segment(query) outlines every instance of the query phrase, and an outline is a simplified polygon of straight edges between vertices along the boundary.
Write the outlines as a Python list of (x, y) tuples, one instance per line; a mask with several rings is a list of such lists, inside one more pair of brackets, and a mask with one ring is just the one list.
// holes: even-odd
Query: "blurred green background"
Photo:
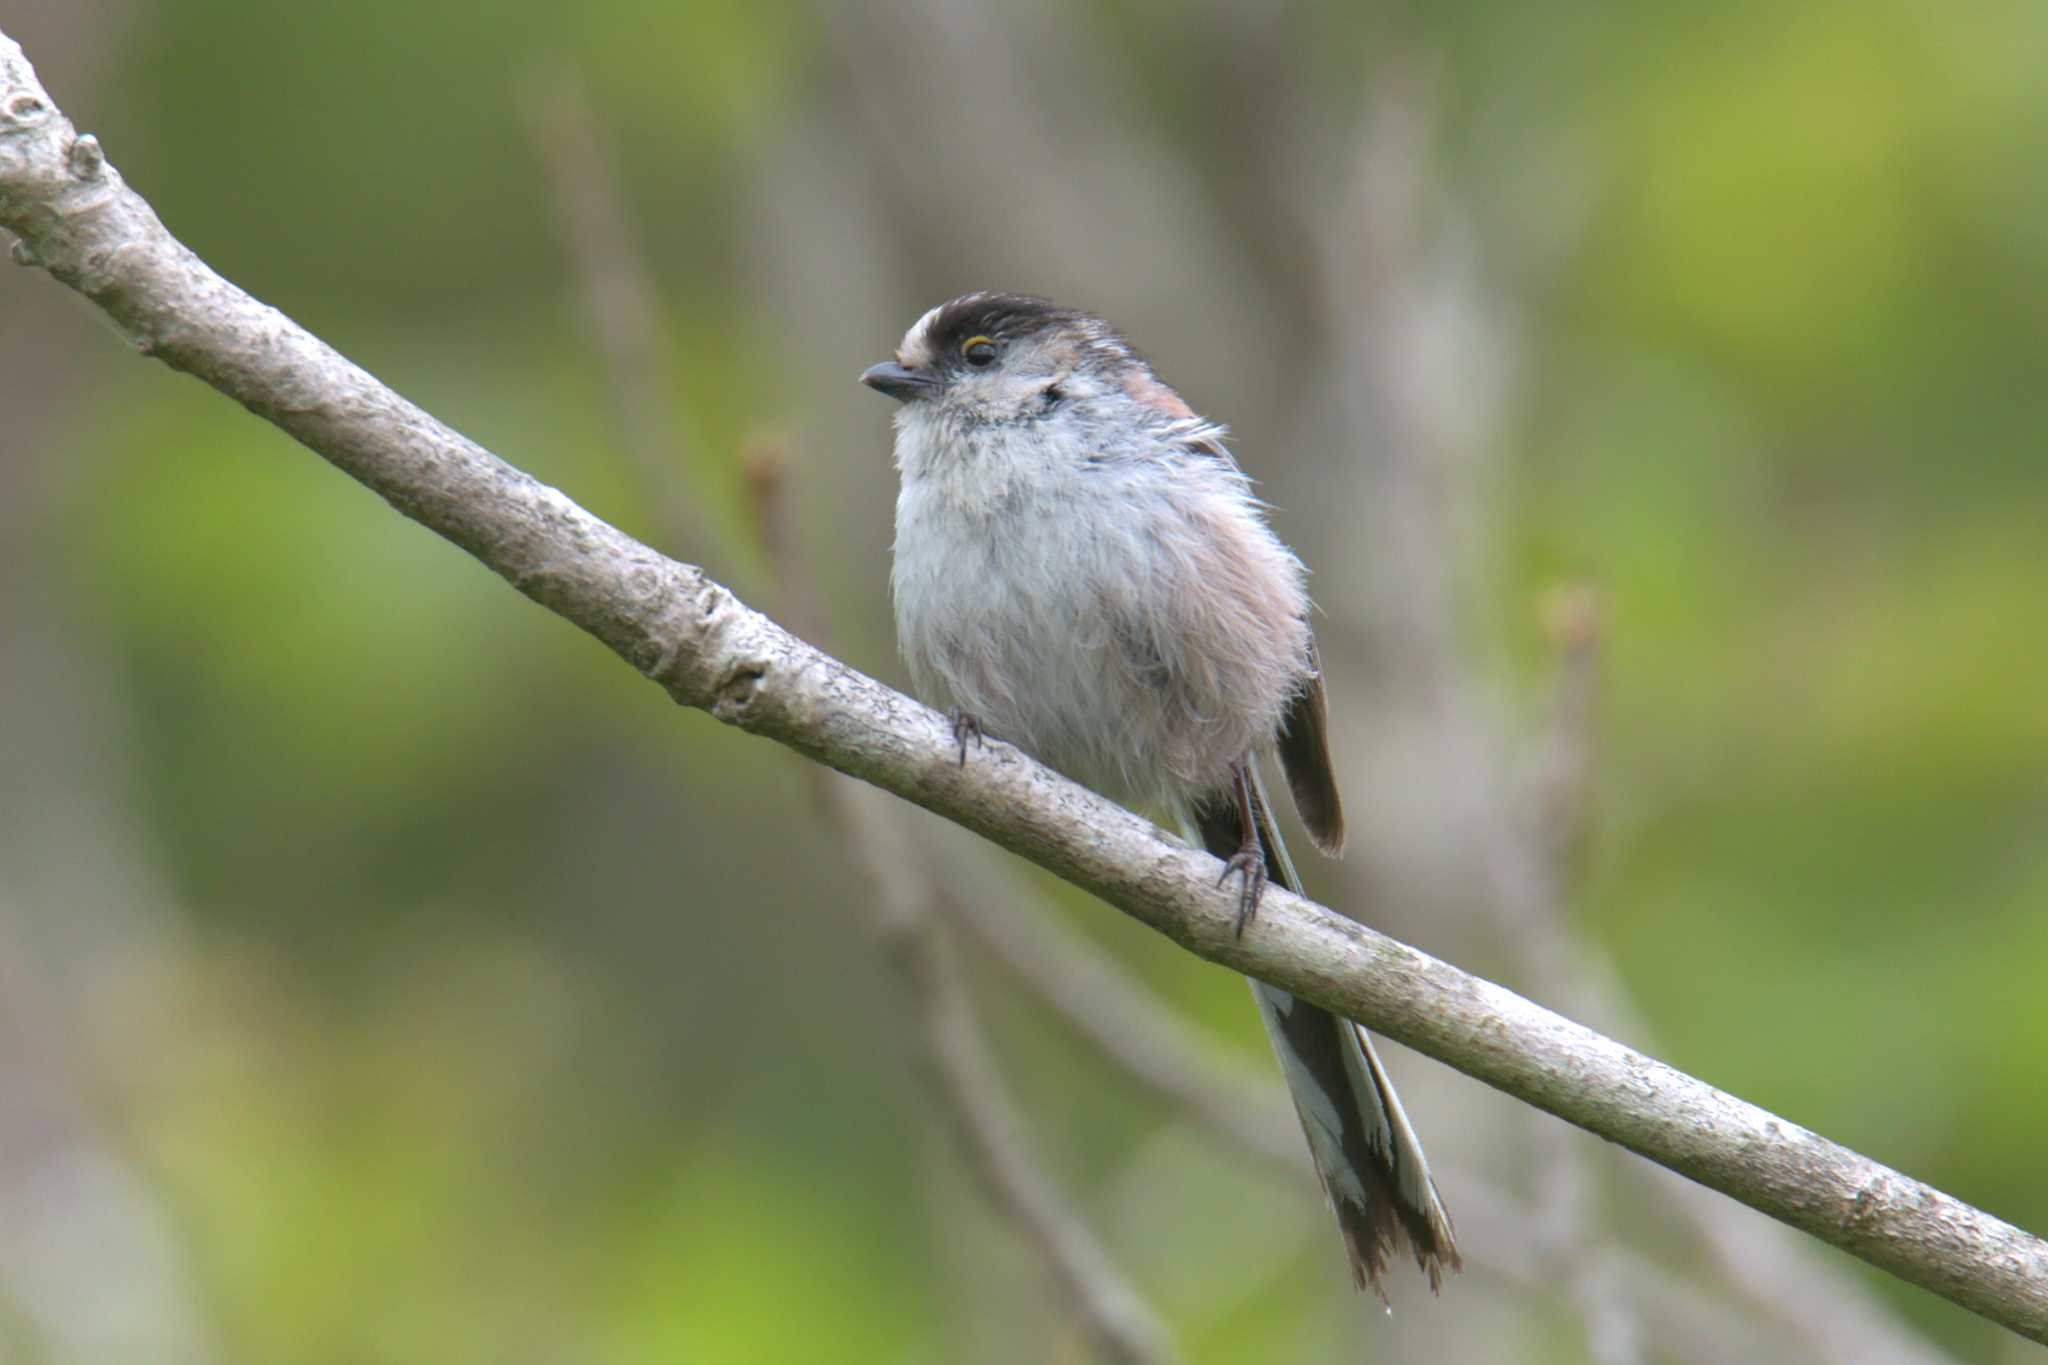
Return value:
[[(1712, 5), (898, 4), (175, 0), (15, 0), (3, 17), (60, 103), (189, 246), (457, 429), (764, 605), (788, 593), (750, 538), (742, 451), (785, 451), (791, 534), (839, 654), (899, 686), (887, 610), (888, 408), (852, 381), (928, 305), (977, 286), (1042, 292), (1109, 315), (1235, 443), (1315, 577), (1358, 849), (1313, 887), (1329, 901), (2025, 1227), (2048, 1230), (2048, 560), (2047, 9), (2010, 0)], [(137, 359), (46, 276), (14, 270), (0, 297), (0, 1359), (28, 1361), (1057, 1361), (1089, 1358), (1043, 1267), (980, 1202), (916, 1078), (908, 1013), (870, 932), (863, 884), (813, 802), (798, 759), (674, 707), (599, 648), (210, 390)], [(1311, 1185), (1256, 1170), (1108, 1072), (1000, 974), (969, 958), (986, 1019), (1045, 1159), (1195, 1361), (1873, 1359), (1816, 1300), (1803, 1330), (1792, 1276), (1728, 1274), (1681, 1205), (1680, 1183), (1410, 1054), (1393, 1058), (1475, 1265), (1435, 1303), (1402, 1271), (1393, 1319), (1354, 1295)], [(1737, 1211), (1731, 1231), (1825, 1279), (1903, 1359), (2034, 1360), (2036, 1348)], [(1252, 1012), (1235, 980), (1041, 880), (1038, 895), (1181, 1008), (1220, 1058), (1278, 1096)], [(1524, 777), (1560, 746), (1590, 772), (1561, 870), (1531, 865)], [(1575, 690), (1543, 606), (1578, 584), (1598, 603), (1597, 685)], [(1664, 1272), (1705, 1307), (1691, 1328), (1600, 1257)], [(921, 814), (913, 827), (979, 875), (1015, 875)]]

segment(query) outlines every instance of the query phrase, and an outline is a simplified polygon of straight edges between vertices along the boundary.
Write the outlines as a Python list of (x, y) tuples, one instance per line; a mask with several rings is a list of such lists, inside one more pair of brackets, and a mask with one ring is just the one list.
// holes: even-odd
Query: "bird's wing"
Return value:
[(1310, 659), (1313, 671), (1309, 681), (1288, 706), (1277, 743), (1278, 752), (1297, 811), (1317, 848), (1328, 856), (1340, 856), (1346, 840), (1346, 824), (1329, 748), (1327, 699), (1319, 659), (1311, 640)]

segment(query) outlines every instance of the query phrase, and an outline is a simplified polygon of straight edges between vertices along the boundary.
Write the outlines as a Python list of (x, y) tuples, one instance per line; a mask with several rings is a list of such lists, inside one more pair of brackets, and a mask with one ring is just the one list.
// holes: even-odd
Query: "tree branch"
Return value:
[[(1382, 518), (1373, 577), (1402, 585), (1372, 612), (1396, 637), (1411, 710), (1427, 732), (1436, 790), (1405, 785), (1403, 802), (1435, 806), (1431, 823), (1456, 829), (1416, 871), (1441, 894), (1451, 886), (1509, 956), (1526, 987), (1607, 1032), (1650, 1039), (1601, 951), (1571, 924), (1565, 897), (1585, 817), (1600, 659), (1599, 601), (1590, 586), (1564, 589), (1545, 602), (1545, 626), (1561, 653), (1554, 708), (1531, 781), (1510, 759), (1454, 621), (1471, 527), (1461, 525), (1457, 507), (1484, 504), (1484, 494), (1451, 495), (1485, 473), (1489, 453), (1505, 447), (1499, 428), (1528, 324), (1502, 305), (1503, 286), (1474, 289), (1481, 270), (1458, 223), (1464, 216), (1435, 167), (1440, 120), (1437, 58), (1395, 45), (1372, 81), (1345, 210), (1332, 213), (1322, 195), (1297, 206), (1305, 240), (1319, 244), (1333, 337), (1327, 382), (1349, 424), (1340, 445), (1385, 452), (1361, 493)], [(1811, 1246), (1788, 1247), (1779, 1232), (1700, 1190), (1656, 1183), (1669, 1211), (1691, 1221), (1711, 1247), (1731, 1290), (1830, 1357), (1917, 1362), (1941, 1357), (1867, 1285)], [(1537, 1124), (1526, 1139), (1540, 1169), (1537, 1217), (1585, 1324), (1589, 1352), (1621, 1359), (1632, 1349), (1585, 1210), (1602, 1192), (1588, 1165), (1592, 1152), (1559, 1129)], [(1547, 265), (1523, 265), (1520, 290), (1540, 293), (1559, 256), (1552, 242)], [(1651, 1168), (1624, 1166), (1640, 1182)]]
[(525, 107), (528, 131), (552, 192), (548, 196), (567, 260), (573, 269), (582, 319), (611, 389), (611, 414), (621, 443), (673, 549), (695, 546), (699, 555), (729, 549), (717, 531), (717, 518), (704, 515), (685, 493), (686, 445), (679, 439), (682, 426), (666, 373), (674, 366), (675, 345), (658, 312), (659, 291), (642, 240), (634, 230), (584, 81), (573, 71), (534, 75)]
[[(867, 786), (809, 764), (823, 815), (873, 887), (878, 935), (914, 1009), (926, 1086), (953, 1131), (962, 1157), (998, 1215), (1009, 1221), (1041, 1258), (1082, 1325), (1106, 1359), (1132, 1365), (1172, 1365), (1177, 1358), (1164, 1325), (1113, 1260), (1033, 1151), (1019, 1106), (1012, 1099), (976, 1017), (958, 960), (937, 910), (944, 901), (933, 870), (909, 834), (910, 811)], [(779, 445), (758, 442), (745, 452), (746, 478), (756, 540), (777, 581), (778, 609), (821, 642), (830, 638), (785, 523), (784, 458)]]
[(942, 717), (792, 637), (695, 568), (669, 561), (435, 420), (286, 318), (228, 283), (169, 235), (145, 201), (126, 187), (91, 137), (80, 137), (45, 95), (17, 44), (0, 34), (0, 224), (20, 236), (16, 259), (40, 266), (96, 303), (139, 349), (235, 398), (606, 645), (676, 699), (939, 813), (1112, 903), (1200, 956), (1315, 1001), (2038, 1341), (2048, 1341), (2048, 1246), (2023, 1231), (1455, 968), (1276, 888), (1243, 938), (1233, 935), (1234, 900), (1214, 883), (1215, 862), (1165, 837), (1147, 822), (995, 742), (962, 768)]
[(977, 890), (974, 894), (941, 897), (940, 908), (1029, 988), (1069, 1030), (1154, 1096), (1170, 1104), (1242, 1152), (1297, 1178), (1310, 1173), (1308, 1152), (1295, 1117), (1271, 1085), (1260, 1086), (1219, 1061), (1169, 1008), (1111, 958), (1018, 893)]
[(902, 826), (877, 793), (834, 778), (835, 812), (849, 845), (858, 854), (879, 895), (883, 943), (909, 991), (930, 1086), (966, 1160), (998, 1211), (1017, 1227), (1037, 1251), (1105, 1358), (1126, 1365), (1170, 1365), (1177, 1359), (1164, 1328), (1031, 1152), (1021, 1118), (978, 1026), (934, 905), (935, 893)]

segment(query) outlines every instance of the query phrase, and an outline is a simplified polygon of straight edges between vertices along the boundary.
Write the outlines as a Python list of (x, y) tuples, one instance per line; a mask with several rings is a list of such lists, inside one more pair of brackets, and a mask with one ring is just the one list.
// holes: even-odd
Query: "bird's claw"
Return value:
[(1234, 875), (1242, 875), (1243, 881), (1235, 927), (1235, 937), (1240, 938), (1255, 915), (1268, 880), (1266, 860), (1258, 843), (1254, 841), (1246, 844), (1227, 860), (1217, 883), (1219, 888)]
[(978, 717), (957, 707), (949, 709), (948, 715), (954, 740), (958, 746), (958, 765), (964, 767), (966, 762), (968, 738), (972, 737), (977, 750), (983, 748), (984, 731)]

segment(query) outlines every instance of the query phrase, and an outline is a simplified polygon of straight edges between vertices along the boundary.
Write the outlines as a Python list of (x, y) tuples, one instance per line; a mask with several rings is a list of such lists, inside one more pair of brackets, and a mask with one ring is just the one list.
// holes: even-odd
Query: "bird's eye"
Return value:
[(985, 367), (993, 363), (997, 356), (997, 348), (993, 340), (985, 336), (975, 336), (962, 344), (962, 355), (968, 364), (977, 367)]

